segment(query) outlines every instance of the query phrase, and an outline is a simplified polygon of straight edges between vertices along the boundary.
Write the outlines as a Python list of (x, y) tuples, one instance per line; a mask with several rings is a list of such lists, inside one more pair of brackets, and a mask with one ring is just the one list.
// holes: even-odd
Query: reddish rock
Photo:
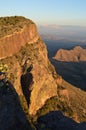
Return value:
[(81, 48), (83, 47), (77, 46), (71, 50), (69, 50), (59, 49), (56, 54), (54, 58), (55, 59), (59, 61), (71, 62), (75, 62), (86, 61), (86, 49)]
[[(37, 32), (36, 25), (31, 23), (30, 24), (28, 19), (27, 25), (26, 23), (21, 30), (17, 32), (18, 31), (11, 33), (13, 34), (7, 35), (5, 36), (0, 38), (0, 59), (8, 56), (11, 56), (20, 50), (22, 46), (23, 46), (27, 43), (28, 43), (32, 40), (37, 37), (38, 39), (38, 33)], [(15, 29), (15, 26), (14, 27)]]

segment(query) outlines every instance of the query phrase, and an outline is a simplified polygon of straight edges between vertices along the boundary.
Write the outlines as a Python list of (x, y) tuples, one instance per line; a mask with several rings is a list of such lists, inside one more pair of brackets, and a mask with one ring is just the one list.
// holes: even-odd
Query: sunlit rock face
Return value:
[[(38, 39), (38, 35), (37, 31), (36, 26), (31, 20), (28, 20), (22, 17), (7, 17), (5, 18), (6, 17), (0, 19), (1, 28), (0, 29), (0, 51), (1, 49), (0, 54), (0, 58), (7, 57), (7, 56), (11, 56), (15, 53), (19, 51), (22, 46), (25, 46), (25, 44), (30, 42), (32, 41), (36, 41)], [(4, 21), (3, 23), (1, 22)]]
[[(8, 78), (13, 84), (19, 96), (24, 95), (27, 101), (28, 107), (28, 108), (30, 115), (35, 115), (38, 110), (43, 106), (47, 99), (57, 95), (57, 84), (54, 78), (55, 77), (57, 77), (57, 75), (53, 67), (49, 61), (47, 56), (47, 52), (45, 44), (43, 42), (38, 34), (36, 26), (32, 21), (22, 17), (9, 17), (5, 18), (2, 18), (4, 22), (5, 21), (4, 25), (1, 21), (1, 23), (5, 32), (4, 31), (2, 35), (0, 32), (0, 55), (1, 63), (6, 64), (7, 64), (9, 69), (8, 72)], [(30, 66), (32, 66), (31, 70), (30, 67)]]

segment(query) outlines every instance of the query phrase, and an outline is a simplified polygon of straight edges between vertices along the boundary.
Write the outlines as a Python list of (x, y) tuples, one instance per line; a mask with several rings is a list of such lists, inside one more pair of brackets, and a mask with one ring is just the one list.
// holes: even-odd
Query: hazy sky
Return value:
[(31, 19), (38, 24), (45, 24), (43, 25), (49, 24), (66, 25), (77, 25), (86, 26), (86, 0), (1, 0), (0, 3), (0, 16), (18, 15), (21, 15)]

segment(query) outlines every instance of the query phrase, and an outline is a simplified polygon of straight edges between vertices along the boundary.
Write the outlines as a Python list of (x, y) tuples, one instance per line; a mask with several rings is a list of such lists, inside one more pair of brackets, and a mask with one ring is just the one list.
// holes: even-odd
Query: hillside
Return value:
[[(72, 86), (63, 80), (62, 77), (57, 74), (54, 68), (50, 62), (47, 55), (47, 51), (46, 47), (44, 43), (38, 34), (36, 26), (32, 21), (25, 18), (16, 16), (17, 17), (5, 17), (0, 19), (2, 21), (6, 18), (8, 22), (1, 22), (1, 27), (5, 26), (7, 33), (3, 32), (2, 33), (0, 39), (0, 51), (0, 71), (2, 71), (6, 73), (6, 81), (10, 81), (16, 92), (18, 94), (20, 105), (26, 115), (26, 117), (37, 129), (38, 130), (40, 125), (41, 126), (37, 121), (38, 118), (43, 115), (46, 115), (47, 112), (53, 111), (57, 111), (59, 110), (63, 112), (64, 116), (66, 116), (70, 117), (75, 120), (75, 121), (80, 122), (86, 121), (86, 93), (79, 89)], [(7, 99), (10, 104), (15, 101), (15, 96), (14, 96), (12, 101), (10, 102), (10, 98)], [(8, 130), (13, 129), (14, 125), (13, 124), (10, 128), (10, 124), (9, 127), (4, 130)], [(16, 111), (13, 116), (18, 115), (17, 111), (13, 109), (12, 110), (12, 111)], [(21, 123), (20, 116), (16, 116), (15, 120), (18, 118)], [(1, 104), (1, 111), (5, 106), (2, 107), (3, 104)], [(13, 22), (14, 24), (17, 18), (17, 23), (13, 25)], [(12, 26), (12, 30), (8, 31), (7, 30), (11, 29), (11, 24)], [(13, 93), (8, 93), (8, 95), (12, 94), (13, 96)], [(1, 97), (1, 101), (3, 102), (3, 100)], [(17, 27), (19, 29), (16, 31)], [(2, 88), (4, 88), (1, 83)], [(5, 119), (3, 115), (2, 117), (4, 119)], [(7, 96), (5, 93), (5, 97)], [(25, 118), (26, 124), (27, 122)], [(22, 130), (24, 129), (22, 126)], [(42, 130), (42, 128), (40, 128), (40, 130)], [(13, 105), (16, 105), (16, 101), (15, 104)], [(12, 18), (12, 23), (11, 21)], [(19, 27), (21, 26), (22, 28)], [(81, 101), (79, 100), (82, 99)], [(6, 103), (5, 101), (4, 104)], [(1, 124), (0, 127), (1, 129)]]
[(71, 62), (75, 62), (86, 61), (86, 49), (81, 48), (83, 47), (77, 46), (75, 47), (71, 50), (69, 50), (59, 49), (54, 57), (54, 59), (58, 60), (59, 61)]

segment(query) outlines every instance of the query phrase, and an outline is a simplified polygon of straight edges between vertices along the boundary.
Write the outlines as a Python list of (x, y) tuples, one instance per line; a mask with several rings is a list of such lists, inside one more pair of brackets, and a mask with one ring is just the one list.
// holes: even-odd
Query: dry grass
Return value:
[(15, 32), (17, 32), (21, 30), (24, 26), (26, 24), (28, 24), (28, 22), (32, 24), (34, 23), (32, 21), (21, 16), (12, 16), (10, 17), (0, 17), (0, 38), (6, 36), (4, 35), (9, 35)]

